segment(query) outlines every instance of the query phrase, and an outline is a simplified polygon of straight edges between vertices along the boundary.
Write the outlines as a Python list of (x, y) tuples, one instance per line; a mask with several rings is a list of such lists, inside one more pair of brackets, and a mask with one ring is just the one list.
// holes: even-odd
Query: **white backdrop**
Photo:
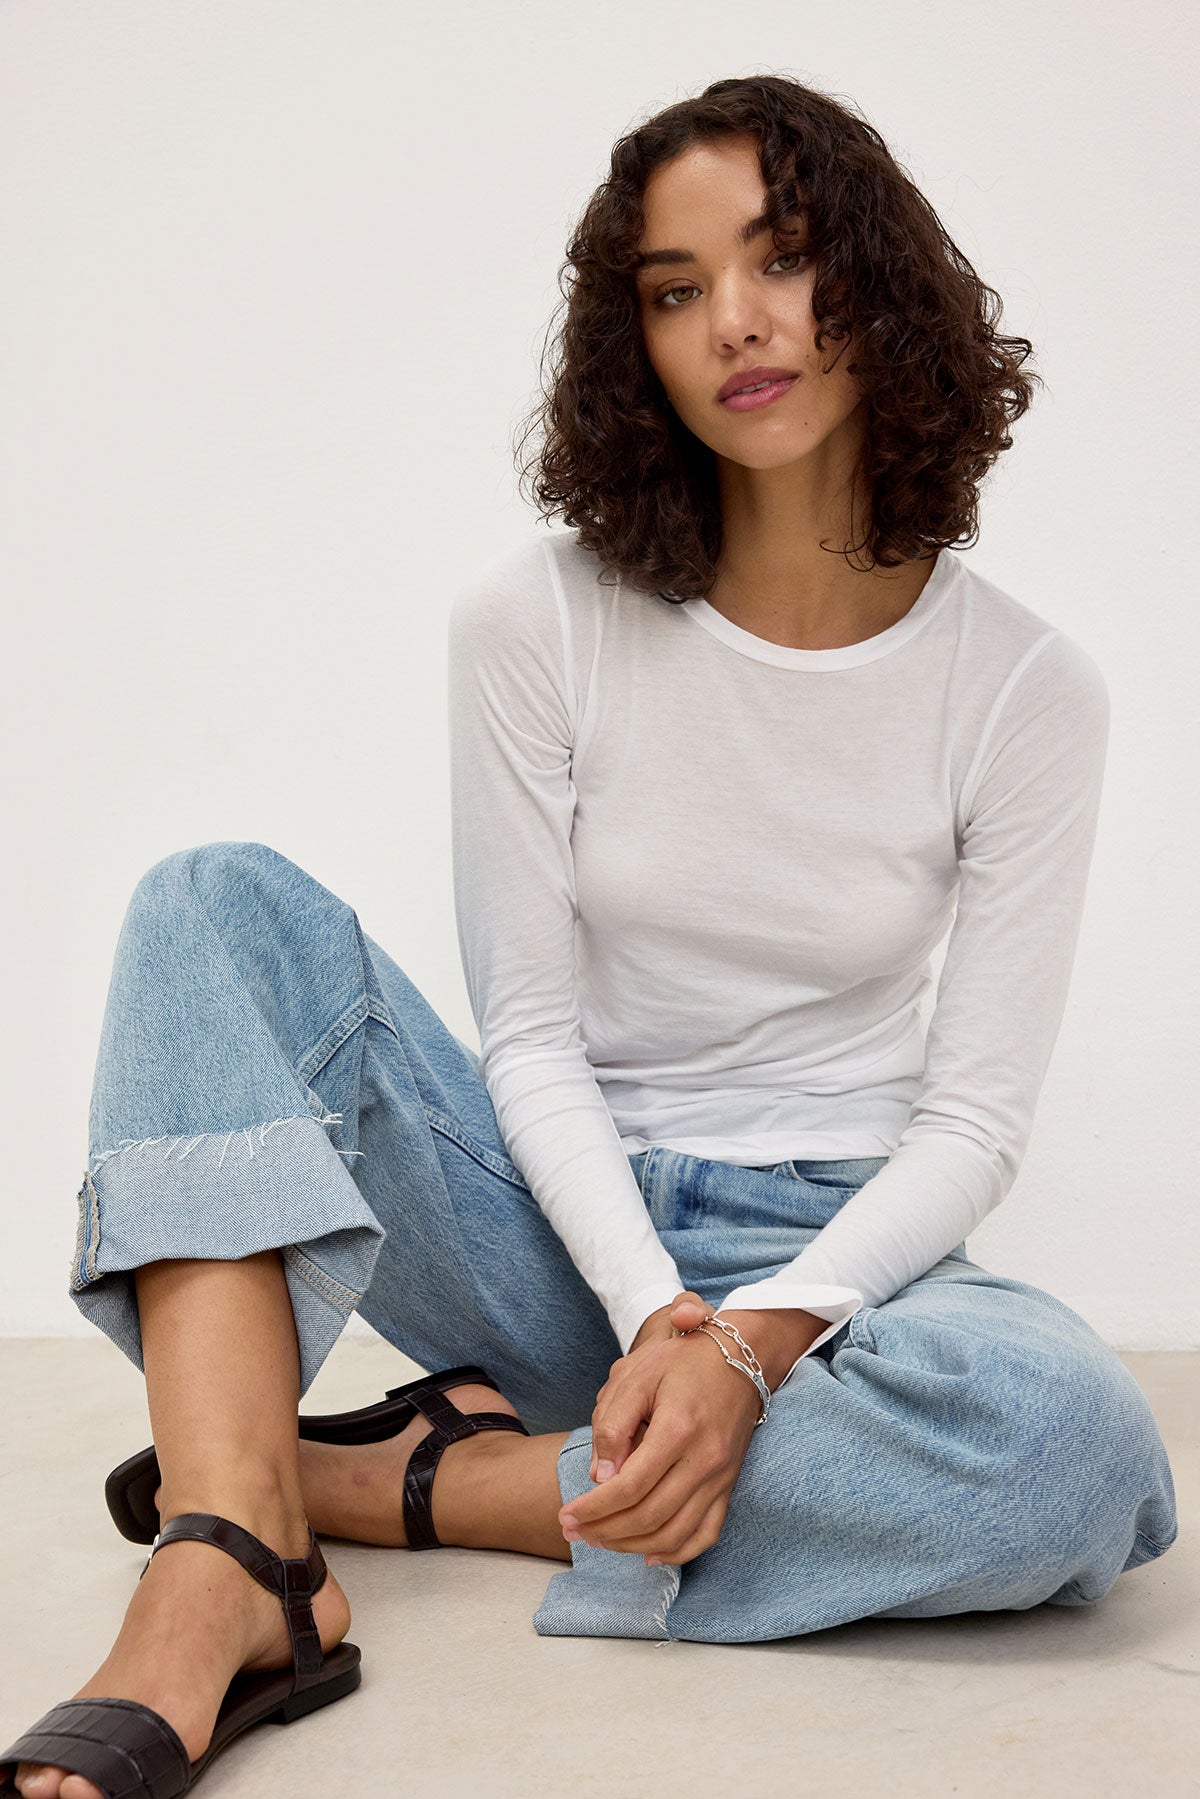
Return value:
[(0, 1333), (91, 1334), (66, 1293), (91, 1081), (116, 935), (134, 883), (168, 851), (220, 838), (267, 841), (348, 901), (459, 1036), (477, 1044), (458, 959), (450, 876), (443, 639), (449, 598), (473, 567), (542, 525), (518, 494), (511, 446), (531, 399), (566, 236), (620, 134), (649, 112), (726, 74), (785, 73), (855, 103), (877, 127), (1006, 308), (1005, 327), (1033, 338), (1046, 385), (989, 482), (973, 565), (1086, 645), (1108, 674), (1114, 716), (1105, 801), (1070, 1002), (1018, 1184), (968, 1246), (982, 1264), (1050, 1288), (1120, 1348), (1196, 1347), (1200, 1314), (1195, 1127), (1198, 1060), (1195, 486), (1197, 208), (1184, 171), (1195, 164), (1195, 13), (1170, 3), (896, 7), (887, 1), (656, 4), (628, 0), (414, 5), (398, 0), (7, 0), (1, 9), (0, 558), (5, 616), (4, 1150), (0, 1192)]

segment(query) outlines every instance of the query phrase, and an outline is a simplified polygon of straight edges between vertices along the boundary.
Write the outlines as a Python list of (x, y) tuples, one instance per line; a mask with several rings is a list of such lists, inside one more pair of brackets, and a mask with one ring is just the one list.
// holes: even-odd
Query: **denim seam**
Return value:
[(1178, 1530), (1165, 1542), (1158, 1542), (1140, 1531), (1135, 1534), (1134, 1548), (1141, 1546), (1148, 1552), (1146, 1559), (1154, 1559), (1163, 1554), (1175, 1543), (1178, 1534)]
[(375, 1001), (368, 994), (366, 1016), (384, 1025), (398, 1041), (400, 1034), (389, 1013), (381, 1006), (377, 1007)]
[(297, 1065), (295, 1071), (298, 1077), (308, 1083), (320, 1072), (355, 1031), (372, 1015), (365, 992), (330, 1025), (317, 1042)]
[(85, 1170), (83, 1180), (77, 1196), (78, 1213), (75, 1252), (72, 1265), (71, 1289), (79, 1292), (98, 1277), (96, 1262), (100, 1231), (100, 1220), (98, 1198), (89, 1172)]
[(352, 1311), (362, 1295), (340, 1283), (303, 1253), (296, 1244), (282, 1246), (282, 1253), (285, 1259), (308, 1285), (324, 1297), (339, 1303), (348, 1300)]
[(669, 1563), (665, 1565), (666, 1577), (659, 1605), (654, 1614), (655, 1622), (662, 1628), (663, 1640), (672, 1640), (668, 1622), (668, 1613), (679, 1592), (682, 1576), (682, 1565)]
[(394, 1038), (400, 1042), (400, 1033), (387, 1007), (386, 999), (378, 987), (371, 950), (378, 947), (363, 929), (358, 913), (351, 908), (351, 912), (362, 971), (363, 991), (367, 1008), (367, 1016), (384, 1025)]
[(517, 1187), (532, 1200), (525, 1183), (512, 1161), (476, 1143), (456, 1121), (426, 1104), (424, 1108), (427, 1124), (434, 1130), (453, 1142), (489, 1170)]

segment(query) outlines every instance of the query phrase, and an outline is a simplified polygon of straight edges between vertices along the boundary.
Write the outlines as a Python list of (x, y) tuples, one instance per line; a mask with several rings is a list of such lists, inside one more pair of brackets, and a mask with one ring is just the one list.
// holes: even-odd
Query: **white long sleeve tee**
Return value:
[[(1020, 1167), (1068, 993), (1100, 803), (1109, 721), (1108, 689), (1096, 662), (1072, 639), (943, 548), (914, 606), (891, 628), (850, 646), (812, 651), (777, 645), (738, 626), (700, 599), (675, 604), (607, 575), (571, 531), (542, 531), (477, 569), (450, 606), (448, 666), (454, 888), (460, 953), (480, 1043), (480, 1067), (508, 1152), (628, 1351), (641, 1323), (685, 1285), (653, 1226), (627, 1156), (655, 1146), (749, 1167), (797, 1158), (889, 1157), (783, 1271), (730, 1291), (724, 1309), (801, 1308), (829, 1322), (808, 1355), (862, 1307), (880, 1305), (947, 1255), (1005, 1197)], [(950, 935), (931, 1017), (921, 1010), (946, 930)]]

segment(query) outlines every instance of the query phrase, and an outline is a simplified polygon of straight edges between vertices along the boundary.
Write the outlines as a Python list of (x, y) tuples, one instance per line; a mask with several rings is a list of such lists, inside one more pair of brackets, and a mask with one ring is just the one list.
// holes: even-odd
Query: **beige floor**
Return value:
[[(1193, 1528), (1200, 1499), (1200, 1355), (1148, 1353), (1123, 1357), (1149, 1398), (1171, 1453), (1180, 1509), (1180, 1537), (1167, 1555), (1124, 1576), (1096, 1607), (968, 1614), (927, 1621), (864, 1621), (797, 1638), (742, 1646), (538, 1636), (530, 1621), (557, 1563), (515, 1554), (450, 1549), (416, 1555), (339, 1543), (328, 1552), (356, 1612), (350, 1637), (364, 1650), (364, 1681), (357, 1694), (287, 1728), (263, 1725), (231, 1746), (202, 1777), (205, 1799), (376, 1794), (596, 1795), (596, 1799), (691, 1799), (703, 1790), (733, 1799), (793, 1793), (1022, 1799), (1033, 1795), (1200, 1795), (1200, 1568)], [(139, 1373), (104, 1337), (89, 1341), (0, 1340), (0, 1372), (9, 1415), (0, 1481), (4, 1577), (0, 1747), (88, 1678), (105, 1654), (145, 1554), (116, 1535), (103, 1504), (102, 1482), (111, 1465), (149, 1441), (143, 1386)], [(419, 1371), (382, 1343), (342, 1338), (304, 1403), (313, 1412), (365, 1404)]]

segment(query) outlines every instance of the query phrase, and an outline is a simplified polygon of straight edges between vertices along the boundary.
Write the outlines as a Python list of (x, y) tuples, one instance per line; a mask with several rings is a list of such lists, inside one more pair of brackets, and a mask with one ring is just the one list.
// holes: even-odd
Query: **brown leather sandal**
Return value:
[(362, 1682), (359, 1647), (344, 1640), (324, 1654), (312, 1610), (312, 1599), (328, 1575), (323, 1553), (311, 1530), (307, 1557), (284, 1559), (241, 1525), (217, 1515), (191, 1512), (171, 1519), (157, 1535), (142, 1574), (155, 1553), (172, 1541), (188, 1539), (210, 1542), (238, 1560), (256, 1580), (279, 1598), (288, 1621), (293, 1667), (235, 1674), (220, 1708), (208, 1747), (192, 1762), (179, 1735), (164, 1717), (137, 1701), (103, 1697), (74, 1698), (56, 1704), (0, 1756), (0, 1792), (15, 1791), (15, 1771), (21, 1761), (60, 1767), (92, 1781), (108, 1799), (175, 1799), (190, 1789), (216, 1754), (247, 1729), (263, 1721), (287, 1723), (350, 1693)]
[[(389, 1389), (384, 1400), (355, 1410), (333, 1414), (300, 1414), (298, 1421), (300, 1439), (342, 1444), (364, 1444), (397, 1435), (413, 1418), (418, 1408), (436, 1425), (454, 1426), (464, 1416), (477, 1420), (470, 1429), (507, 1428), (529, 1434), (524, 1424), (503, 1413), (464, 1414), (449, 1400), (437, 1418), (431, 1411), (447, 1387), (466, 1384), (486, 1385), (500, 1392), (499, 1384), (479, 1365), (458, 1365)], [(150, 1544), (158, 1527), (158, 1514), (152, 1499), (162, 1479), (153, 1444), (115, 1467), (105, 1482), (105, 1501), (119, 1532), (130, 1541)], [(415, 1457), (416, 1474), (410, 1465), (404, 1491), (404, 1524), (410, 1547), (439, 1547), (428, 1518), (433, 1469), (442, 1449), (459, 1438), (447, 1435), (434, 1449), (436, 1430), (422, 1442), (423, 1457)]]

